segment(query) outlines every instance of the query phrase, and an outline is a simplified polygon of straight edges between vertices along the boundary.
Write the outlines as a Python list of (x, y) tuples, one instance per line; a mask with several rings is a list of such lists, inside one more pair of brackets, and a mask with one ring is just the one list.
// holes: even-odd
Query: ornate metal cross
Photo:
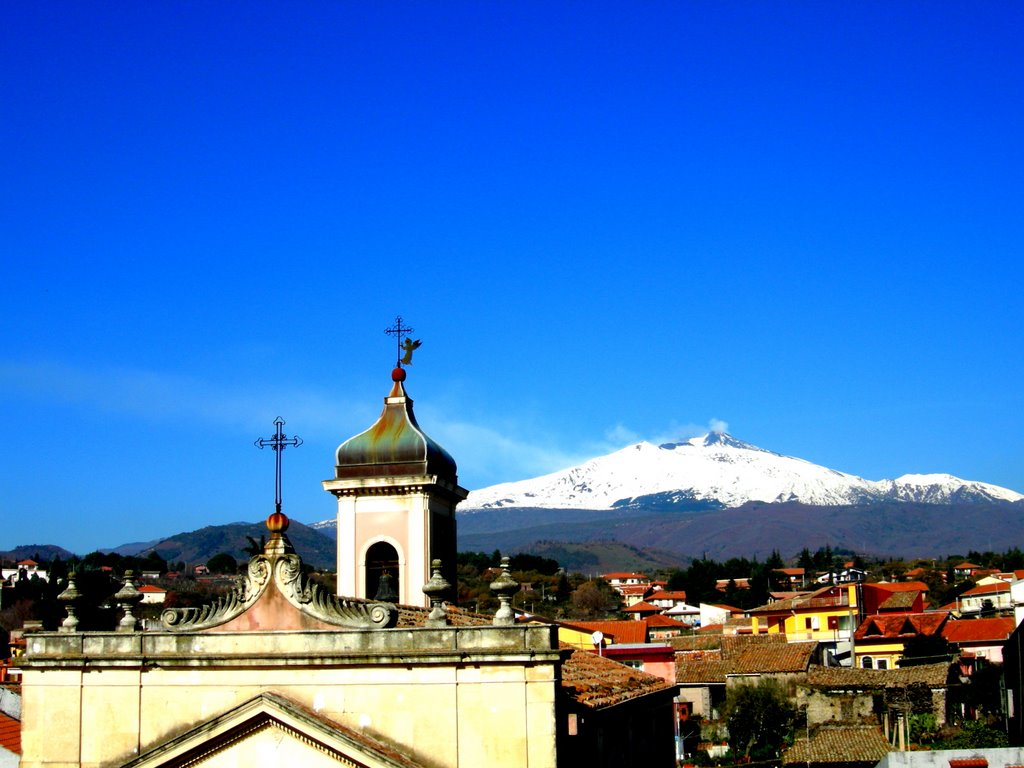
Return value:
[(272, 438), (258, 438), (254, 444), (261, 449), (265, 447), (270, 447), (275, 451), (276, 457), (275, 511), (280, 513), (282, 506), (282, 466), (281, 455), (285, 447), (290, 446), (298, 447), (304, 442), (297, 436), (288, 439), (281, 429), (286, 422), (278, 416), (275, 421), (276, 431)]
[[(405, 334), (410, 334), (415, 330), (410, 326), (404, 326), (402, 317), (397, 315), (393, 326), (385, 329), (385, 334), (396, 336), (397, 346), (397, 367), (401, 368), (403, 364), (411, 364), (412, 355), (414, 350), (418, 348), (421, 344), (420, 340), (412, 340)], [(403, 343), (403, 336), (405, 336), (405, 340)]]

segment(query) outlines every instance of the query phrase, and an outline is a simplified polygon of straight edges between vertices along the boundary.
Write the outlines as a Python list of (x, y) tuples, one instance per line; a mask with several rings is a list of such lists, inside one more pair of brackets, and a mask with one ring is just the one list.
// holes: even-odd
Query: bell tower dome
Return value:
[(456, 463), (449, 453), (422, 431), (415, 418), (412, 399), (405, 392), (406, 371), (400, 365), (392, 371), (392, 386), (379, 419), (368, 429), (342, 443), (337, 450), (334, 478), (323, 481), (323, 488), (337, 498), (338, 595), (398, 602), (409, 605), (428, 605), (421, 588), (431, 577), (431, 560), (441, 559), (447, 581), (456, 583), (456, 531), (455, 508), (468, 494), (458, 483)]

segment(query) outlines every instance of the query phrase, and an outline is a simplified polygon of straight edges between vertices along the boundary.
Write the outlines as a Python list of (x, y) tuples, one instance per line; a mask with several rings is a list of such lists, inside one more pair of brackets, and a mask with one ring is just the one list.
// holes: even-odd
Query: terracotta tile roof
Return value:
[(903, 582), (874, 582), (864, 585), (864, 587), (882, 589), (891, 592), (916, 591), (923, 592), (928, 592), (929, 588), (924, 582), (918, 581), (907, 581)]
[(950, 768), (987, 768), (988, 764), (989, 764), (987, 759), (983, 757), (974, 757), (976, 758), (952, 759), (948, 761)]
[(769, 596), (774, 600), (777, 601), (809, 596), (812, 592), (805, 590), (799, 590), (797, 591), (775, 591), (769, 592)]
[(805, 684), (811, 687), (830, 689), (879, 689), (889, 687), (902, 687), (911, 683), (920, 682), (935, 688), (946, 687), (950, 669), (948, 662), (883, 670), (867, 669), (852, 667), (836, 667), (810, 666)]
[(656, 614), (645, 619), (648, 628), (653, 628), (664, 627), (684, 629), (689, 628), (688, 625), (661, 614)]
[(677, 657), (676, 664), (676, 684), (725, 684), (730, 663), (720, 658), (709, 657), (705, 658), (689, 658)]
[(911, 591), (902, 591), (894, 592), (888, 597), (881, 602), (878, 606), (880, 610), (895, 610), (912, 608), (921, 592), (917, 590)]
[(835, 763), (850, 764), (861, 763), (875, 765), (891, 751), (890, 746), (877, 725), (860, 725), (844, 724), (822, 726), (813, 735), (810, 740), (798, 738), (790, 749), (783, 754), (783, 765), (799, 764), (804, 765), (813, 763), (824, 764)]
[(677, 653), (676, 659), (677, 683), (724, 683), (728, 674), (767, 674), (806, 671), (817, 648), (817, 643), (789, 643), (773, 641), (763, 642), (776, 636), (785, 639), (780, 635), (769, 636), (723, 637), (719, 649), (710, 648)]
[(168, 590), (162, 588), (155, 585), (147, 584), (137, 587), (138, 591), (144, 593), (166, 593)]
[(672, 684), (655, 675), (651, 675), (590, 652), (574, 650), (562, 665), (561, 688), (579, 703), (593, 709), (598, 709), (661, 690), (675, 688)]
[(806, 573), (804, 568), (777, 568), (772, 570), (775, 572), (782, 573), (790, 576), (802, 576)]
[(906, 572), (904, 576), (912, 577), (925, 575), (927, 573), (925, 569), (920, 567), (917, 567)]
[(724, 604), (719, 604), (709, 603), (705, 605), (708, 605), (714, 608), (726, 610), (733, 614), (743, 614), (743, 609), (738, 608)]
[(646, 602), (642, 601), (621, 610), (624, 613), (644, 613), (642, 612), (659, 613), (662, 609), (662, 608)]
[(942, 636), (951, 643), (983, 642), (988, 641), (1002, 643), (1012, 634), (1016, 626), (1014, 618), (1010, 617), (997, 617), (993, 618), (969, 619), (947, 622), (942, 631)]
[(21, 740), (21, 722), (0, 711), (0, 745), (9, 750), (19, 755), (22, 753)]
[(981, 569), (982, 566), (975, 564), (970, 563), (966, 561), (954, 566), (954, 570), (974, 570)]
[(817, 649), (817, 642), (769, 644), (752, 644), (743, 650), (734, 661), (730, 673), (735, 674), (806, 672), (810, 664), (811, 659)]
[(980, 595), (987, 594), (993, 594), (1006, 592), (1010, 592), (1010, 585), (1005, 582), (999, 582), (976, 586), (962, 593), (959, 597)]
[(668, 643), (678, 652), (683, 652), (713, 650), (720, 651), (722, 647), (722, 635), (716, 635), (699, 634), (697, 635), (686, 635), (668, 639)]
[(624, 621), (585, 621), (561, 622), (566, 626), (581, 629), (588, 632), (601, 631), (606, 637), (610, 636), (614, 643), (620, 644), (627, 643), (647, 643), (647, 621), (626, 620)]
[(913, 637), (918, 635), (931, 636), (939, 633), (948, 616), (946, 612), (929, 612), (931, 613), (874, 615), (867, 617), (857, 629), (854, 634), (855, 640), (889, 639)]
[(813, 599), (823, 597), (834, 588), (830, 585), (812, 592), (806, 592), (786, 593), (792, 596), (758, 607), (749, 610), (748, 613), (752, 614), (765, 613), (775, 613), (781, 611), (786, 611), (802, 607)]

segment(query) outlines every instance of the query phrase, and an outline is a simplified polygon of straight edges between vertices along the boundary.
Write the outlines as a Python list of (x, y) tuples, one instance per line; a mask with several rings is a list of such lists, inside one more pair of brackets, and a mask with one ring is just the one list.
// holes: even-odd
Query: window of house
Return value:
[(812, 626), (812, 622), (811, 617), (806, 617), (805, 620), (805, 629), (811, 630)]
[(878, 669), (888, 669), (888, 661), (885, 659), (878, 659), (876, 667)]
[(873, 659), (868, 656), (864, 656), (861, 661), (861, 667), (867, 669), (873, 669)]

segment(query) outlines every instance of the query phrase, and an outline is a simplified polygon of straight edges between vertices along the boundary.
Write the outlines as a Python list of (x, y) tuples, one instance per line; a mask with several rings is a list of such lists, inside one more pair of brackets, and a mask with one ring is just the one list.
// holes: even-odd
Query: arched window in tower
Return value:
[(366, 591), (365, 598), (373, 600), (380, 600), (390, 602), (398, 602), (398, 586), (400, 582), (399, 559), (396, 549), (390, 544), (386, 542), (377, 542), (367, 550), (365, 566), (366, 572)]

